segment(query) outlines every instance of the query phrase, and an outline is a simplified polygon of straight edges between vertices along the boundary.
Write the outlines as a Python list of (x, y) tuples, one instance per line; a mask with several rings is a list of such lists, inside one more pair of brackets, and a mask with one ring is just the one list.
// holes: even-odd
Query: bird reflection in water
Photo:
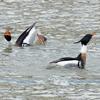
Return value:
[(3, 49), (4, 53), (12, 53), (12, 45), (9, 44), (6, 48)]

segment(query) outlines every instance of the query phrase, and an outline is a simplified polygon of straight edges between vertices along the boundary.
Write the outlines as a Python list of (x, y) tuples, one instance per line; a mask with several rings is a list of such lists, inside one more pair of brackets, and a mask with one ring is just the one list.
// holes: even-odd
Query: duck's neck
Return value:
[(87, 46), (86, 45), (82, 45), (80, 53), (81, 55), (81, 65), (84, 69), (84, 67), (86, 63), (87, 51)]
[(86, 45), (82, 45), (80, 53), (82, 54), (86, 54), (87, 52), (87, 46)]

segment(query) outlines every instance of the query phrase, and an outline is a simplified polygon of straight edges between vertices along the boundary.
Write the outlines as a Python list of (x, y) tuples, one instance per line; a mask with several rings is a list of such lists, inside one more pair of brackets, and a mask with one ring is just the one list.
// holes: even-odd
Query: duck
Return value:
[(79, 41), (77, 43), (81, 42), (82, 46), (81, 44), (80, 54), (79, 52), (78, 56), (74, 57), (65, 57), (55, 60), (51, 62), (50, 63), (50, 64), (54, 64), (60, 66), (66, 66), (70, 65), (68, 66), (72, 65), (76, 66), (81, 69), (84, 69), (86, 64), (87, 57), (87, 53), (88, 49), (87, 51), (87, 45), (91, 39), (92, 37), (93, 36), (97, 34), (94, 32), (90, 34), (88, 34), (85, 36)]
[(65, 57), (55, 60), (49, 63), (51, 64), (61, 66), (77, 66), (79, 68), (84, 69), (86, 64), (87, 52), (87, 45), (82, 45), (81, 50), (77, 57)]
[(80, 43), (83, 45), (87, 45), (93, 36), (96, 35), (96, 32), (93, 32), (89, 34), (86, 34), (83, 38), (76, 42), (74, 42), (74, 44), (82, 42)]
[(37, 31), (36, 26), (35, 28), (36, 23), (37, 22), (34, 23), (25, 30), (18, 38), (15, 43), (16, 46), (21, 46), (19, 47), (24, 46), (30, 46), (36, 43), (43, 44), (47, 41), (47, 39), (44, 35)]

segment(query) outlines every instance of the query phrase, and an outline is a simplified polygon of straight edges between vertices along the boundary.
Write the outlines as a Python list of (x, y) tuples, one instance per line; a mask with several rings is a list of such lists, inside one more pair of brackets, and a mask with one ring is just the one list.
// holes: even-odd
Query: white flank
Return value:
[(61, 66), (72, 65), (78, 65), (78, 61), (76, 60), (72, 60), (70, 61), (62, 61), (55, 64)]
[(85, 45), (84, 44), (81, 48), (80, 54), (81, 53), (87, 53), (87, 46)]
[(26, 43), (32, 45), (35, 40), (37, 36), (36, 30), (34, 26), (30, 31), (28, 35), (24, 40), (23, 43)]

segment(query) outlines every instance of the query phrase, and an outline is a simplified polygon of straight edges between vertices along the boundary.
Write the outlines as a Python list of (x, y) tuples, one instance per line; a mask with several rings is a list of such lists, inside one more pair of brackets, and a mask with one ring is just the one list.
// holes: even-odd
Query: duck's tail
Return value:
[(80, 39), (79, 41), (73, 43), (75, 44), (81, 42)]

